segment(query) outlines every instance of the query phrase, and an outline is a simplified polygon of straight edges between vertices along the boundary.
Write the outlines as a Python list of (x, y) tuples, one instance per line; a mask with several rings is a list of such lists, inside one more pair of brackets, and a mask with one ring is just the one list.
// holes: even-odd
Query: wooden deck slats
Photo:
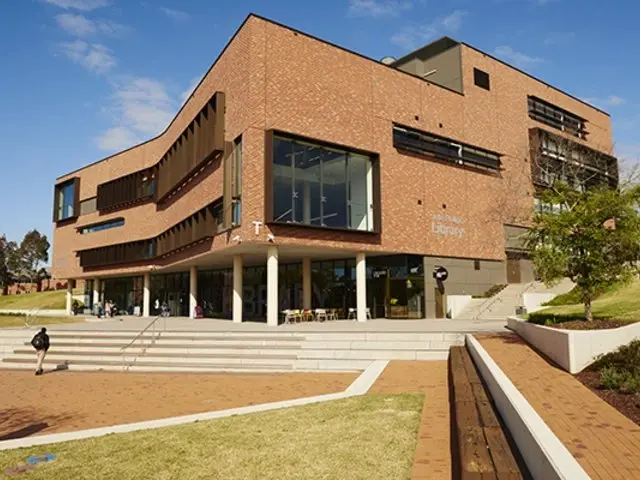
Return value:
[(449, 360), (454, 406), (454, 435), (457, 441), (457, 467), (461, 480), (490, 479), (498, 480), (523, 478), (498, 418), (471, 358), (465, 347), (451, 347)]

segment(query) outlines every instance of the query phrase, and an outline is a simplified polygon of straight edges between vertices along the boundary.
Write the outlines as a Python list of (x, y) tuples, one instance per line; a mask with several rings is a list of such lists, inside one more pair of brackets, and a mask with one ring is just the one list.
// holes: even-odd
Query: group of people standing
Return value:
[(116, 304), (110, 300), (103, 304), (102, 300), (94, 305), (94, 314), (99, 318), (103, 317), (103, 316), (108, 318), (116, 316), (118, 313), (118, 309)]

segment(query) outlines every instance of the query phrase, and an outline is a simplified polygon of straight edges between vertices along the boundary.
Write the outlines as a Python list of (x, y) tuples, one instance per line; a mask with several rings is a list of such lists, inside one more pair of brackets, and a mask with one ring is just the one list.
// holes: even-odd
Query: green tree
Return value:
[(17, 247), (15, 243), (7, 240), (6, 236), (2, 235), (0, 238), (0, 290), (3, 290), (12, 283), (13, 279), (12, 271), (11, 267), (15, 262)]
[(17, 257), (15, 261), (16, 272), (29, 278), (32, 283), (39, 283), (42, 278), (42, 265), (48, 261), (48, 252), (50, 244), (46, 236), (41, 234), (38, 230), (33, 230), (26, 233), (17, 251)]
[(640, 203), (640, 187), (629, 188), (622, 191), (603, 187), (592, 188), (583, 193), (557, 181), (554, 186), (543, 193), (540, 199), (547, 205), (552, 206), (549, 210), (535, 213), (527, 241), (537, 273), (545, 283), (552, 284), (564, 277), (570, 278), (581, 290), (586, 320), (592, 321), (592, 300), (595, 294), (604, 287), (615, 282), (628, 280), (637, 272), (640, 238), (640, 219), (637, 208)]

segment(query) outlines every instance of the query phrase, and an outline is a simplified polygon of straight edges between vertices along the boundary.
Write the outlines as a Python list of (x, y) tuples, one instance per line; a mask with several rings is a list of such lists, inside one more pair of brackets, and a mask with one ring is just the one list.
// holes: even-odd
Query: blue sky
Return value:
[(612, 114), (617, 155), (633, 160), (640, 158), (640, 95), (636, 86), (640, 74), (639, 33), (640, 3), (629, 0), (457, 0), (325, 0), (321, 1), (285, 0), (0, 0), (0, 50), (3, 54), (0, 75), (0, 144), (3, 154), (0, 173), (0, 232), (17, 241), (33, 227), (51, 236), (52, 187), (56, 177), (158, 134), (163, 130), (249, 12), (254, 12), (376, 59), (389, 55), (398, 56), (446, 34), (484, 50), (578, 97), (589, 101)]

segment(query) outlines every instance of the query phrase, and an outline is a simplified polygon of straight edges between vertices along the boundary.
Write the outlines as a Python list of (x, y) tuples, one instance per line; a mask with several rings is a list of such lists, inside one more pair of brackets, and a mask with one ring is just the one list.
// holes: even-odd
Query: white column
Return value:
[(278, 251), (276, 246), (269, 246), (267, 254), (267, 325), (272, 326), (277, 326), (279, 313), (278, 308)]
[(233, 258), (233, 298), (232, 313), (233, 323), (241, 323), (243, 318), (243, 259), (241, 255), (235, 255)]
[(69, 279), (67, 281), (66, 302), (66, 314), (71, 316), (72, 312), (72, 284), (73, 280)]
[(197, 305), (197, 267), (193, 265), (190, 269), (190, 284), (189, 307), (189, 317), (194, 319), (195, 309)]
[(143, 317), (150, 317), (151, 313), (150, 310), (150, 300), (151, 302), (150, 293), (150, 273), (145, 273), (143, 279), (143, 311), (142, 313)]
[(100, 278), (95, 278), (93, 281), (93, 288), (92, 305), (88, 306), (86, 306), (93, 310), (93, 305), (99, 303), (100, 299)]
[(302, 260), (303, 289), (303, 309), (311, 309), (312, 299), (312, 277), (311, 258), (305, 256)]
[(357, 322), (366, 322), (367, 318), (366, 313), (366, 257), (364, 252), (358, 252), (356, 259), (356, 283), (357, 305)]

